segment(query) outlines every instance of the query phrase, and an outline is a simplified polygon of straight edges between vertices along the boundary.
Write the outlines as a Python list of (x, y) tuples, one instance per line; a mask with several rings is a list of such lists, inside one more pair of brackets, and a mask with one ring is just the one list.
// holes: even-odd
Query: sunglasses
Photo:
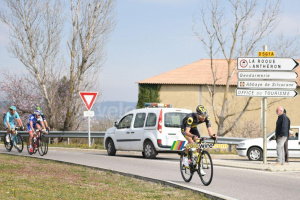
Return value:
[(198, 115), (199, 117), (203, 119), (204, 118), (206, 118), (206, 115)]

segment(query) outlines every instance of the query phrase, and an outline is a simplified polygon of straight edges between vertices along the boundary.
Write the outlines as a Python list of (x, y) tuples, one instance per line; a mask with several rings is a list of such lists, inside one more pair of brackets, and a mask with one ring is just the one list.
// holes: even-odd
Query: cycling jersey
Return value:
[(41, 121), (46, 121), (45, 115), (42, 113), (41, 116), (41, 120), (37, 123), (42, 126), (41, 123)]
[(3, 119), (3, 123), (6, 129), (7, 129), (7, 122), (8, 120), (11, 128), (12, 129), (16, 128), (15, 127), (14, 122), (15, 117), (16, 119), (20, 119), (19, 115), (16, 111), (14, 115), (13, 114), (12, 116), (10, 112), (7, 112)]
[(28, 131), (34, 131), (32, 130), (31, 129), (30, 124), (30, 120), (33, 124), (33, 128), (37, 127), (36, 126), (36, 124), (40, 124), (41, 120), (42, 122), (42, 118), (40, 115), (37, 119), (35, 116), (37, 115), (34, 114), (29, 117), (29, 121), (27, 125)]
[(184, 136), (185, 136), (185, 131), (186, 127), (192, 128), (190, 129), (190, 133), (199, 137), (200, 137), (199, 130), (198, 132), (197, 126), (205, 122), (207, 128), (211, 127), (210, 119), (208, 115), (206, 117), (204, 121), (198, 120), (197, 118), (197, 114), (195, 113), (189, 113), (191, 114), (187, 114), (187, 115), (183, 120), (181, 126), (181, 131)]
[(45, 121), (46, 121), (45, 115), (42, 113), (41, 116), (42, 120)]

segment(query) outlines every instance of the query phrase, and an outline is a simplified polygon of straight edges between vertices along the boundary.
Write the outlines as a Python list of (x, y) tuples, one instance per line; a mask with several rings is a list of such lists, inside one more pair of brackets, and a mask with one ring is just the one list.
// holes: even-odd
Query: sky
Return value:
[[(199, 8), (199, 0), (117, 0), (116, 5), (116, 20), (117, 24), (113, 32), (107, 45), (107, 54), (106, 61), (102, 67), (99, 79), (96, 88), (101, 94), (100, 101), (125, 101), (136, 102), (138, 98), (138, 81), (160, 74), (207, 57), (199, 41), (194, 34), (192, 29), (193, 23), (193, 17), (197, 12)], [(292, 36), (299, 33), (300, 23), (299, 24), (300, 15), (299, 11), (300, 1), (296, 0), (284, 0), (281, 5), (281, 20), (274, 34), (284, 33)], [(17, 71), (22, 76), (26, 71), (24, 66), (15, 58), (7, 52), (7, 48), (9, 37), (9, 28), (0, 21), (0, 71), (5, 70), (12, 72)], [(0, 79), (2, 79), (1, 72)]]

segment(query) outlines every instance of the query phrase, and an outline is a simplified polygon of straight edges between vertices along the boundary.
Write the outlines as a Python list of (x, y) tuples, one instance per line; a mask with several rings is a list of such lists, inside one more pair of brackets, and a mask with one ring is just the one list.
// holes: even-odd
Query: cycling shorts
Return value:
[[(30, 124), (28, 122), (27, 127), (28, 131), (31, 132), (29, 131), (34, 131), (36, 130), (31, 130)], [(35, 124), (33, 124), (33, 128), (35, 129), (37, 124), (39, 124), (37, 123)]]

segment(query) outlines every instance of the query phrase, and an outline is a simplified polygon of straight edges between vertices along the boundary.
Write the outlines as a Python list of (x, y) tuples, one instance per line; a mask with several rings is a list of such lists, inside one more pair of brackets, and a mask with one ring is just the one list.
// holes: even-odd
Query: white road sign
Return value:
[(261, 80), (265, 79), (270, 80), (270, 79), (287, 80), (295, 80), (297, 77), (298, 76), (296, 72), (292, 71), (288, 72), (260, 72), (254, 71), (256, 72), (238, 72), (238, 79), (241, 80)]
[(84, 111), (84, 116), (87, 117), (94, 117), (94, 111)]
[(253, 57), (242, 57), (237, 59), (238, 70), (260, 70), (265, 71), (263, 70), (270, 71), (268, 70), (277, 71), (290, 71), (296, 68), (299, 64), (299, 63), (292, 58), (273, 58)]
[(236, 96), (254, 97), (284, 97), (282, 98), (289, 97), (294, 97), (298, 94), (297, 91), (291, 90), (260, 90), (242, 89), (236, 89)]
[(259, 89), (296, 89), (297, 85), (297, 82), (293, 81), (238, 81), (238, 88), (242, 88), (241, 89), (245, 88), (254, 89), (254, 88)]

